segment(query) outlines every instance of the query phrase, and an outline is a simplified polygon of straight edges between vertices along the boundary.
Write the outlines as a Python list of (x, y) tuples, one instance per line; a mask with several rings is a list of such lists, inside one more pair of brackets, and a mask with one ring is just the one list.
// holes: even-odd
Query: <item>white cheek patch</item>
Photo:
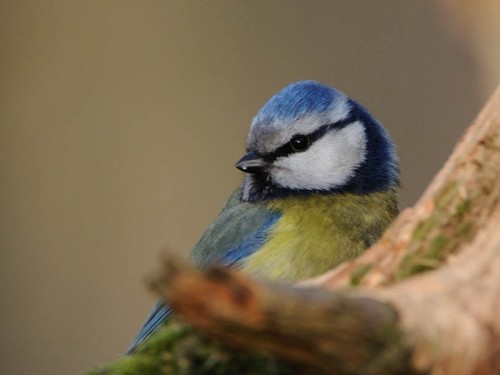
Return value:
[(278, 158), (274, 163), (270, 173), (274, 182), (283, 187), (292, 189), (321, 190), (327, 190), (345, 184), (365, 159), (366, 155), (366, 137), (363, 125), (359, 122), (354, 122), (337, 131), (333, 130), (312, 144), (310, 148), (305, 151)]

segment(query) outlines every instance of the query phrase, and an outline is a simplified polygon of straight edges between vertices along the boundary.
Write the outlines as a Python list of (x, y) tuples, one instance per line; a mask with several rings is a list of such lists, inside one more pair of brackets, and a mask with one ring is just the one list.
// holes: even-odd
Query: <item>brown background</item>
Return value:
[(478, 82), (477, 66), (466, 46), (452, 36), (433, 3), (394, 0), (376, 1), (182, 1), (0, 1), (0, 302), (0, 374), (73, 374), (122, 354), (155, 300), (143, 289), (142, 277), (155, 267), (158, 252), (165, 247), (186, 255), (242, 176), (232, 165), (242, 155), (245, 136), (253, 114), (271, 95), (291, 81), (312, 78), (335, 86), (365, 104), (388, 128), (398, 146), (403, 174), (402, 207), (413, 203), (446, 158), (464, 128), (470, 123), (492, 86)]

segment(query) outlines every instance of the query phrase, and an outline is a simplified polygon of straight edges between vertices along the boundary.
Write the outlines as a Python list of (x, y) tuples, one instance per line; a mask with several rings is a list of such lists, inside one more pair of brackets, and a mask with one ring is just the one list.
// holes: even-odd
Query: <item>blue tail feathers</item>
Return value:
[(166, 306), (162, 300), (158, 300), (146, 319), (142, 327), (129, 347), (126, 353), (128, 355), (135, 353), (139, 346), (149, 338), (167, 318), (171, 315), (172, 311), (170, 307)]

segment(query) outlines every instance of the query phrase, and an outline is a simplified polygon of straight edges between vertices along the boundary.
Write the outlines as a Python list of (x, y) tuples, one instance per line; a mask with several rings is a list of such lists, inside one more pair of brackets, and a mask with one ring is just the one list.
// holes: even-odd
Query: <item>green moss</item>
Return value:
[[(448, 255), (456, 250), (460, 244), (469, 239), (474, 232), (474, 225), (468, 221), (468, 216), (473, 206), (473, 198), (462, 199), (459, 193), (458, 184), (455, 180), (448, 184), (436, 194), (434, 199), (435, 209), (428, 218), (418, 224), (408, 245), (408, 253), (403, 260), (396, 276), (397, 279), (403, 279), (415, 274), (425, 272), (437, 268), (444, 260)], [(449, 212), (452, 212), (451, 218)]]
[(438, 219), (436, 215), (432, 215), (432, 216), (427, 219), (427, 220), (420, 222), (416, 229), (415, 230), (413, 236), (413, 241), (419, 241), (424, 239), (428, 237), (429, 232), (433, 230), (436, 226), (438, 223)]
[(473, 230), (473, 225), (470, 223), (468, 222), (464, 222), (460, 224), (458, 230), (459, 236), (462, 238), (470, 238), (474, 231)]
[(401, 280), (406, 278), (412, 275), (429, 271), (435, 269), (439, 264), (439, 262), (433, 261), (421, 256), (406, 256), (396, 274), (396, 279)]
[(458, 205), (456, 211), (455, 216), (459, 218), (463, 217), (465, 214), (469, 212), (472, 206), (472, 199), (466, 199)]
[(215, 340), (200, 334), (189, 326), (178, 322), (174, 319), (171, 319), (159, 330), (132, 356), (125, 356), (99, 369), (89, 371), (85, 375), (135, 375), (139, 374), (158, 375), (205, 375), (255, 374), (286, 375), (296, 373), (291, 370), (292, 366), (263, 354), (244, 352), (229, 348)]
[(445, 236), (441, 234), (433, 238), (429, 246), (429, 250), (427, 252), (427, 256), (432, 259), (442, 259), (445, 254), (447, 253), (446, 248), (450, 245), (450, 241), (449, 238), (445, 237)]
[(362, 280), (367, 273), (372, 269), (372, 265), (370, 264), (362, 264), (358, 266), (351, 272), (350, 279), (350, 285), (353, 286), (359, 285)]
[(409, 254), (404, 258), (396, 276), (399, 280), (415, 274), (429, 271), (438, 268), (439, 266), (449, 253), (454, 249), (457, 242), (443, 234), (438, 234), (427, 243), (429, 244), (421, 244), (424, 248), (420, 251), (415, 251)]
[(451, 181), (438, 192), (436, 193), (434, 201), (435, 204), (438, 209), (444, 209), (448, 207), (458, 195), (458, 185), (457, 181)]

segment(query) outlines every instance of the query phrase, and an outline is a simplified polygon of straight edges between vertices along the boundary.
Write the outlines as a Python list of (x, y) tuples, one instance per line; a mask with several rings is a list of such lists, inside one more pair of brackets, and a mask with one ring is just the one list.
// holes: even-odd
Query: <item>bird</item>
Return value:
[[(202, 270), (216, 263), (237, 269), (250, 276), (273, 281), (294, 282), (324, 273), (346, 260), (355, 258), (378, 239), (398, 213), (399, 162), (394, 145), (386, 129), (359, 103), (335, 88), (316, 81), (306, 80), (291, 83), (271, 97), (256, 114), (252, 121), (246, 143), (246, 154), (234, 165), (245, 174), (242, 183), (229, 198), (216, 220), (209, 226), (192, 251), (190, 261)], [(173, 311), (160, 299), (155, 305), (127, 352), (131, 356), (168, 318)]]

